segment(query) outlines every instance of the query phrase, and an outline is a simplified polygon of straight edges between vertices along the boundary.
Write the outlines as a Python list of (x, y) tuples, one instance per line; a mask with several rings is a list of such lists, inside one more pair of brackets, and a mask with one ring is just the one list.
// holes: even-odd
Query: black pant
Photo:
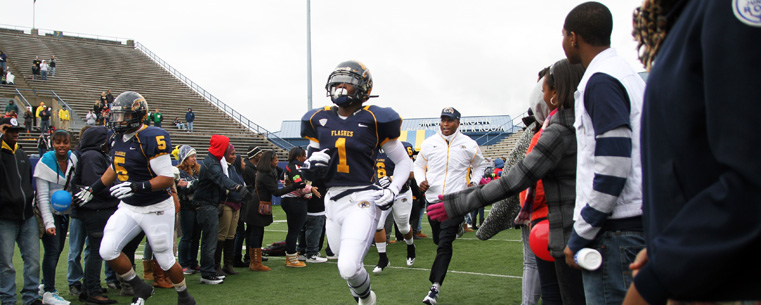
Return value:
[(112, 214), (116, 211), (116, 207), (103, 210), (77, 210), (77, 218), (81, 220), (83, 224), (89, 244), (89, 251), (85, 261), (85, 265), (84, 282), (85, 290), (89, 296), (98, 296), (102, 295), (102, 290), (100, 286), (100, 279), (102, 260), (99, 251), (103, 236), (103, 231), (108, 220)]
[(286, 214), (288, 229), (286, 237), (286, 251), (290, 254), (296, 253), (296, 245), (298, 238), (300, 232), (304, 226), (307, 214), (307, 200), (302, 198), (288, 197), (282, 197), (281, 202), (281, 206)]
[(264, 227), (260, 226), (250, 225), (248, 227), (250, 230), (250, 234), (248, 240), (249, 244), (247, 247), (250, 249), (254, 249), (261, 248), (262, 246), (264, 230)]
[(535, 258), (539, 275), (541, 287), (541, 297), (543, 305), (561, 305), (563, 304), (554, 262), (545, 261), (537, 256)]
[(462, 221), (462, 217), (456, 217), (453, 219), (449, 219), (443, 222), (436, 221), (429, 218), (429, 221), (431, 225), (434, 243), (438, 245), (436, 257), (432, 266), (429, 278), (430, 282), (442, 284), (445, 277), (453, 254), (452, 247), (452, 242), (455, 240), (458, 229), (461, 225)]

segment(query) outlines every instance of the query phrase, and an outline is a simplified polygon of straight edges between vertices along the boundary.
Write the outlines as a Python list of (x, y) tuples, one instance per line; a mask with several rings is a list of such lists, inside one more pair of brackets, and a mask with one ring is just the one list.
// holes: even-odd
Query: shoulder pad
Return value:
[(401, 118), (397, 112), (391, 108), (381, 107), (374, 105), (368, 105), (363, 107), (363, 109), (372, 113), (375, 117), (378, 123), (386, 123), (396, 121), (398, 120), (401, 121)]

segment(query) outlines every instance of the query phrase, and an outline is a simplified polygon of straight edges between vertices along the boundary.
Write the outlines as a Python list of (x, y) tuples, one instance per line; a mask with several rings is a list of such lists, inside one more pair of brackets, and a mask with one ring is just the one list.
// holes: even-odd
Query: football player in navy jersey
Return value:
[[(395, 222), (407, 245), (407, 266), (413, 266), (415, 259), (415, 248), (413, 234), (409, 221), (413, 203), (410, 188), (409, 180), (413, 178), (413, 174), (411, 173), (406, 177), (400, 177), (406, 180), (400, 192), (394, 199), (393, 207), (383, 211), (376, 228), (376, 232), (374, 237), (377, 250), (379, 254), (379, 260), (377, 264), (373, 269), (373, 273), (379, 274), (390, 264), (386, 252), (386, 231), (384, 227), (388, 215), (393, 212), (393, 217)], [(375, 157), (376, 165), (376, 178), (380, 186), (384, 187), (392, 181), (387, 173), (394, 172), (395, 164), (388, 157), (381, 148)], [(401, 142), (408, 156), (412, 158), (414, 150), (411, 144), (407, 142)]]
[(113, 184), (110, 190), (112, 195), (121, 200), (117, 210), (109, 219), (105, 227), (100, 252), (101, 257), (134, 289), (133, 305), (142, 305), (153, 293), (153, 287), (142, 280), (137, 276), (130, 261), (121, 250), (137, 235), (143, 231), (152, 247), (156, 259), (161, 268), (167, 272), (178, 293), (178, 304), (195, 304), (193, 297), (188, 293), (181, 267), (175, 260), (172, 250), (175, 213), (174, 203), (168, 189), (173, 185), (173, 174), (171, 160), (171, 146), (169, 134), (161, 128), (144, 126), (143, 122), (149, 109), (146, 101), (139, 93), (128, 91), (121, 94), (115, 99), (110, 115), (110, 120), (114, 134), (110, 151), (112, 163), (100, 179), (90, 186), (84, 188), (76, 194), (74, 200), (79, 205), (86, 204), (93, 195)]
[[(310, 140), (309, 149), (311, 153), (301, 174), (308, 180), (322, 179), (326, 186), (325, 204), (327, 217), (326, 232), (330, 248), (338, 257), (338, 267), (341, 277), (346, 280), (352, 294), (360, 304), (376, 304), (376, 295), (371, 289), (369, 276), (363, 265), (363, 260), (370, 246), (380, 214), (380, 209), (385, 210), (392, 206), (394, 197), (399, 194), (412, 168), (412, 163), (398, 138), (400, 134), (401, 118), (394, 110), (371, 105), (362, 106), (370, 97), (373, 84), (370, 72), (361, 62), (347, 61), (338, 65), (330, 75), (326, 85), (327, 94), (336, 106), (313, 109), (302, 117), (301, 135)], [(395, 162), (394, 179), (385, 189), (373, 184), (375, 174), (373, 154), (377, 148), (382, 148), (390, 160)]]

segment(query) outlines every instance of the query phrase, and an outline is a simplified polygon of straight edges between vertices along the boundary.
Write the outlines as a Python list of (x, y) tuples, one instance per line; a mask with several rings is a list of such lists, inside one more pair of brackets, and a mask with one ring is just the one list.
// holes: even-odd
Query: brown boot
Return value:
[(248, 249), (250, 257), (250, 262), (249, 269), (252, 271), (268, 271), (272, 270), (268, 267), (262, 264), (262, 253), (261, 248), (258, 248), (254, 249)]
[(147, 281), (155, 280), (154, 279), (153, 272), (153, 268), (152, 261), (150, 260), (144, 260), (142, 261), (143, 265), (143, 279)]
[(223, 258), (224, 265), (222, 269), (227, 275), (235, 275), (239, 273), (234, 270), (233, 265), (234, 239), (228, 239), (224, 241)]
[(298, 253), (296, 253), (290, 254), (286, 252), (286, 258), (287, 256), (286, 263), (286, 267), (306, 267), (306, 264), (303, 262), (298, 260)]
[(174, 287), (169, 277), (167, 272), (162, 269), (155, 259), (152, 262), (153, 271), (154, 275), (153, 286), (159, 288), (170, 288)]

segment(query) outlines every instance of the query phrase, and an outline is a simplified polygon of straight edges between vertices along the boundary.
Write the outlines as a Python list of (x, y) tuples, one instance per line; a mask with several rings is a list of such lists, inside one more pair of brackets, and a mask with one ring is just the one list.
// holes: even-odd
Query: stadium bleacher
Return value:
[[(17, 92), (16, 87), (32, 106), (37, 107), (41, 101), (53, 107), (55, 114), (60, 107), (52, 92), (56, 94), (72, 108), (72, 134), (78, 134), (79, 127), (84, 126), (84, 117), (103, 91), (111, 90), (114, 96), (124, 91), (137, 91), (146, 98), (152, 111), (158, 108), (165, 118), (161, 126), (170, 133), (173, 145), (188, 144), (197, 149), (199, 160), (205, 157), (211, 134), (227, 135), (240, 153), (252, 144), (276, 151), (281, 159), (286, 159), (288, 152), (267, 140), (266, 135), (253, 132), (202, 97), (129, 43), (96, 39), (47, 35), (31, 35), (18, 30), (0, 28), (0, 47), (8, 56), (8, 67), (16, 76), (15, 86), (0, 86), (0, 104), (5, 105), (9, 99), (15, 99), (20, 107), (25, 104)], [(42, 59), (49, 59), (52, 54), (56, 56), (58, 66), (55, 77), (48, 77), (47, 81), (33, 80), (31, 69), (32, 61), (37, 55)], [(183, 120), (188, 107), (193, 108), (196, 115), (193, 134), (178, 130), (171, 122), (178, 116)], [(36, 153), (36, 140), (38, 132), (27, 135), (21, 134), (19, 142), (28, 154)]]

